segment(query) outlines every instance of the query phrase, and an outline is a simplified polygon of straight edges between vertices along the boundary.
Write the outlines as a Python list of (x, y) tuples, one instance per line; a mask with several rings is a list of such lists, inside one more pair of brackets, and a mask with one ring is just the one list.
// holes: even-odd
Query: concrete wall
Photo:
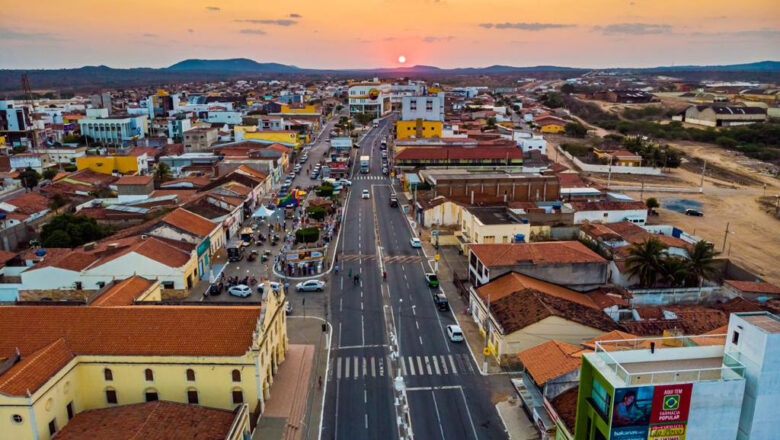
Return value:
[[(688, 419), (686, 440), (733, 439), (737, 437), (737, 429), (745, 385), (744, 380), (735, 380), (731, 381), (706, 381), (694, 383)], [(768, 439), (772, 437), (764, 437)]]
[(548, 282), (564, 286), (577, 291), (587, 291), (607, 282), (607, 262), (594, 262), (592, 263), (558, 264), (548, 264), (540, 265), (528, 264), (499, 267), (491, 267), (488, 271), (488, 275), (484, 282), (495, 279), (503, 274), (514, 271)]
[(448, 180), (438, 177), (434, 190), (434, 197), (440, 195), (452, 197), (470, 198), (473, 192), (475, 203), (485, 199), (503, 201), (557, 201), (560, 196), (560, 188), (558, 180), (553, 176), (539, 176), (535, 177), (521, 178), (514, 179), (510, 177), (502, 178), (488, 178), (481, 180), (468, 179), (470, 180), (453, 178)]
[(557, 147), (558, 152), (562, 154), (572, 161), (581, 171), (600, 173), (630, 174), (649, 175), (663, 175), (661, 168), (645, 167), (621, 166), (612, 165), (614, 166), (588, 164), (584, 163), (561, 148)]

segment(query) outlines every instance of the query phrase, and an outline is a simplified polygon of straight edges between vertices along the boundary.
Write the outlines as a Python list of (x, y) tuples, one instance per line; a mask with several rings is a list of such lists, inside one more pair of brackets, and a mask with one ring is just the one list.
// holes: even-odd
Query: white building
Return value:
[(575, 201), (570, 202), (565, 205), (574, 210), (574, 216), (573, 220), (574, 224), (581, 224), (585, 222), (616, 223), (616, 222), (629, 221), (638, 225), (644, 225), (647, 220), (647, 209), (643, 202), (637, 201), (629, 202), (607, 201)]
[(45, 149), (49, 157), (54, 163), (71, 164), (76, 164), (76, 158), (86, 156), (86, 147), (64, 147), (49, 148)]
[(351, 84), (349, 90), (349, 110), (351, 114), (363, 113), (378, 117), (384, 116), (392, 110), (390, 98), (391, 85), (382, 83), (375, 79), (375, 81), (355, 83)]
[(513, 131), (513, 138), (517, 143), (518, 147), (522, 149), (525, 154), (531, 151), (540, 151), (542, 155), (546, 155), (546, 141), (542, 135), (536, 135), (530, 132), (518, 131)]
[(129, 115), (131, 114), (109, 116), (108, 109), (87, 109), (86, 117), (79, 120), (82, 134), (111, 145), (121, 145), (136, 139), (143, 139), (148, 129), (148, 120), (146, 115)]
[(234, 125), (241, 124), (242, 120), (242, 113), (238, 111), (209, 111), (206, 120), (210, 123), (214, 123), (229, 124)]
[(444, 121), (444, 114), (445, 94), (442, 92), (435, 95), (411, 96), (404, 96), (402, 99), (402, 105), (401, 120), (410, 121), (420, 119), (428, 121)]

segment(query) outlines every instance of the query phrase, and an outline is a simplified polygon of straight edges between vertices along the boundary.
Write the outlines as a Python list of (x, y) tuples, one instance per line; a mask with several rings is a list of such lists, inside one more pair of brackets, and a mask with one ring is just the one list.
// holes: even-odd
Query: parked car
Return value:
[(439, 281), (437, 275), (434, 273), (430, 272), (424, 274), (427, 285), (432, 288), (437, 288), (439, 285)]
[(685, 215), (692, 216), (696, 216), (700, 217), (704, 215), (701, 211), (694, 209), (686, 209), (685, 214)]
[(361, 198), (364, 199), (369, 199), (370, 197), (370, 195), (369, 190), (365, 189), (364, 189), (361, 194)]
[[(269, 283), (273, 291), (278, 293), (281, 286), (281, 283), (272, 281)], [(258, 284), (257, 289), (259, 293), (264, 293), (264, 289), (265, 283), (263, 282)]]
[(338, 180), (335, 182), (343, 186), (351, 186), (352, 184), (352, 182), (350, 180), (344, 179), (343, 178)]
[(422, 247), (420, 239), (416, 237), (412, 237), (410, 240), (410, 243), (411, 247), (416, 248), (420, 248)]
[(447, 325), (447, 334), (451, 342), (462, 342), (464, 339), (463, 334), (461, 328), (457, 325)]
[(292, 307), (289, 301), (285, 301), (285, 305), (284, 303), (285, 309), (285, 313), (286, 315), (290, 315), (292, 312)]
[(398, 200), (396, 196), (392, 196), (391, 194), (389, 201), (389, 206), (392, 207), (397, 207), (398, 205)]
[(296, 286), (296, 291), (300, 292), (307, 291), (315, 291), (319, 292), (323, 291), (325, 285), (325, 281), (315, 280), (308, 280), (298, 283)]
[(228, 293), (231, 295), (244, 298), (251, 296), (252, 290), (248, 286), (241, 284), (238, 285), (232, 286), (228, 288)]

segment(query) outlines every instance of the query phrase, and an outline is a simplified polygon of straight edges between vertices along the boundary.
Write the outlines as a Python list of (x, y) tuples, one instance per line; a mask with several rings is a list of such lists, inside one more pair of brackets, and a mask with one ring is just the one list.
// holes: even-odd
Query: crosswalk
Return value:
[(350, 262), (364, 260), (375, 260), (378, 256), (375, 254), (342, 254), (338, 257), (340, 261)]
[(354, 176), (352, 180), (388, 180), (387, 176), (373, 175), (356, 175), (358, 176)]
[[(468, 354), (445, 354), (439, 355), (401, 356), (400, 361), (401, 375), (406, 376), (470, 375), (478, 374)], [(389, 356), (337, 356), (333, 365), (330, 377), (337, 380), (355, 380), (363, 378), (372, 378), (389, 376)]]
[(383, 262), (388, 263), (414, 263), (422, 261), (422, 257), (418, 255), (394, 255), (388, 256), (383, 258)]

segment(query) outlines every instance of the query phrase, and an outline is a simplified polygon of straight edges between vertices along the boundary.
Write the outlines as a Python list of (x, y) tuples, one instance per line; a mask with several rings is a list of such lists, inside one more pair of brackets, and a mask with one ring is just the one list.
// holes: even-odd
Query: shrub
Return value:
[(325, 218), (326, 212), (325, 208), (324, 208), (320, 206), (311, 206), (313, 207), (309, 207), (307, 213), (310, 219), (311, 218), (315, 220), (320, 221), (321, 221)]
[(308, 228), (303, 228), (296, 230), (295, 234), (296, 238), (296, 243), (311, 243), (316, 242), (319, 238), (319, 229), (315, 227), (310, 227)]

